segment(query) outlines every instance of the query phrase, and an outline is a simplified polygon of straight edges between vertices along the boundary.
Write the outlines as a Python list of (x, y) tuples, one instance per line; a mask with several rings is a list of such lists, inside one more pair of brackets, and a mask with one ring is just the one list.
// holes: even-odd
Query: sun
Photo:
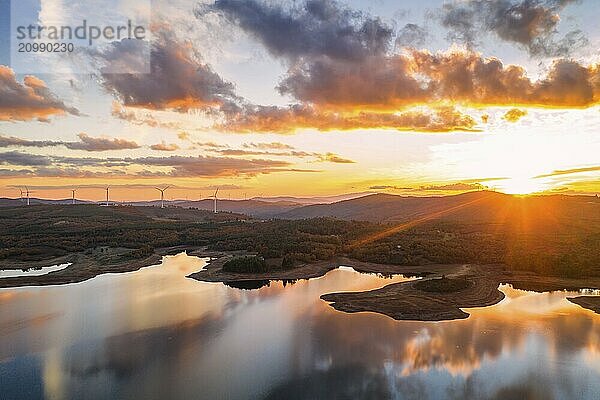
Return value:
[(538, 179), (534, 178), (526, 177), (517, 177), (513, 178), (509, 178), (499, 183), (497, 189), (505, 193), (510, 194), (525, 195), (534, 193), (541, 192), (547, 189), (546, 184)]

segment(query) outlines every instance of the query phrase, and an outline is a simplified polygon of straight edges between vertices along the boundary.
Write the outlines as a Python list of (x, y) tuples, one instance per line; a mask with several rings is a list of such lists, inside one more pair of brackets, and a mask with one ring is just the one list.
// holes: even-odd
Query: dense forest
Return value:
[(393, 229), (394, 225), (323, 218), (299, 220), (255, 220), (240, 215), (224, 213), (216, 215), (205, 211), (196, 210), (160, 209), (152, 207), (101, 207), (93, 205), (64, 206), (42, 205), (38, 206), (0, 209), (0, 260), (40, 260), (101, 246), (129, 248), (131, 257), (144, 258), (156, 248), (181, 245), (204, 246), (216, 250), (248, 250), (267, 261), (277, 259), (278, 263), (249, 263), (262, 270), (270, 268), (290, 268), (299, 264), (329, 259), (337, 255), (345, 255), (363, 261), (404, 265), (422, 265), (434, 263), (475, 263), (488, 264), (503, 263), (515, 269), (536, 271), (543, 274), (573, 277), (600, 275), (600, 233), (597, 227), (572, 224), (561, 229), (516, 230), (512, 224), (461, 223), (444, 220), (435, 220), (403, 229)]

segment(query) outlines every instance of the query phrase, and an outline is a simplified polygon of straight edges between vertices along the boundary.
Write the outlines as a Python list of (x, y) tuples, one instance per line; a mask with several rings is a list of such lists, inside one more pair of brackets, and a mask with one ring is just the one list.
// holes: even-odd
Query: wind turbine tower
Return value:
[(219, 188), (217, 186), (217, 188), (213, 196), (212, 196), (214, 200), (214, 212), (215, 214), (219, 211), (217, 209), (217, 205), (218, 197), (217, 196)]
[(26, 191), (26, 203), (28, 207), (30, 204), (30, 192), (27, 186), (25, 187)]
[(75, 205), (76, 201), (75, 197), (76, 189), (73, 189), (71, 190), (72, 194), (72, 205)]
[(171, 186), (169, 185), (162, 189), (157, 187), (154, 188), (159, 191), (160, 191), (161, 195), (161, 208), (164, 208), (164, 192)]
[(109, 206), (109, 190), (110, 186), (107, 186), (105, 190), (106, 190), (106, 206)]

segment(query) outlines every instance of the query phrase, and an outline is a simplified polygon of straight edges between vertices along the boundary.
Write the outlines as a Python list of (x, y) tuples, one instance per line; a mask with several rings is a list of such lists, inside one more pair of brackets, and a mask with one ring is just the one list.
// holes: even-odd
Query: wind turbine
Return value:
[(26, 192), (26, 203), (28, 207), (30, 204), (30, 192), (27, 186), (25, 186)]
[(22, 189), (18, 189), (20, 190), (20, 200), (22, 204), (23, 202), (23, 195), (24, 191)]
[(217, 188), (213, 196), (211, 196), (214, 200), (214, 213), (216, 214), (218, 212), (217, 207), (217, 200), (218, 200), (217, 196), (219, 188), (217, 186)]
[(75, 197), (76, 189), (73, 189), (71, 190), (72, 194), (72, 205), (75, 205), (76, 201)]
[(164, 192), (171, 186), (169, 185), (162, 189), (155, 187), (156, 190), (160, 191), (161, 195), (161, 208), (164, 208)]
[(106, 192), (106, 206), (109, 206), (109, 192), (110, 186), (108, 186), (105, 188)]

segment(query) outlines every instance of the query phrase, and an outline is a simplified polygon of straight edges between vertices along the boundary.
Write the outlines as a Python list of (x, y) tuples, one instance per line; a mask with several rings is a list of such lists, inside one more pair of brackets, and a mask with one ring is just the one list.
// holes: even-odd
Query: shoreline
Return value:
[[(506, 297), (499, 289), (500, 284), (509, 284), (516, 289), (540, 292), (558, 291), (565, 290), (574, 291), (591, 288), (600, 288), (600, 278), (575, 279), (543, 276), (528, 272), (508, 271), (503, 264), (482, 265), (468, 264), (448, 264), (416, 266), (403, 266), (363, 262), (343, 257), (337, 257), (331, 260), (302, 265), (290, 270), (273, 271), (266, 273), (240, 273), (222, 272), (222, 265), (233, 256), (229, 254), (210, 261), (203, 270), (189, 275), (188, 278), (208, 282), (220, 282), (225, 284), (235, 282), (270, 280), (308, 279), (319, 277), (340, 266), (351, 267), (360, 273), (399, 274), (407, 276), (420, 276), (424, 279), (386, 285), (381, 288), (366, 291), (330, 293), (322, 295), (321, 299), (328, 302), (336, 310), (350, 313), (359, 312), (373, 312), (385, 315), (397, 320), (440, 321), (468, 318), (469, 314), (462, 308), (486, 307), (496, 304)], [(469, 283), (466, 288), (448, 293), (438, 293), (426, 292), (415, 287), (415, 283), (423, 280), (438, 279), (443, 276), (456, 279), (465, 279)], [(591, 302), (598, 301), (597, 311), (589, 307), (582, 306), (600, 313), (600, 295)], [(594, 298), (594, 296), (579, 296), (585, 298)]]
[[(67, 262), (73, 263), (68, 268), (43, 275), (33, 276), (9, 277), (0, 279), (0, 289), (39, 286), (60, 285), (82, 282), (103, 274), (131, 272), (159, 263), (164, 256), (177, 254), (184, 251), (191, 256), (212, 258), (203, 269), (185, 277), (199, 281), (227, 283), (275, 280), (283, 281), (318, 278), (341, 266), (351, 267), (358, 272), (391, 275), (417, 276), (423, 279), (390, 284), (377, 289), (357, 292), (343, 292), (323, 294), (320, 298), (328, 303), (336, 310), (350, 313), (361, 312), (373, 312), (386, 315), (396, 320), (441, 321), (467, 318), (469, 314), (462, 308), (486, 307), (499, 303), (505, 296), (499, 289), (500, 284), (509, 284), (518, 289), (541, 292), (564, 290), (574, 291), (589, 288), (600, 288), (600, 278), (574, 279), (543, 276), (525, 272), (509, 271), (501, 264), (486, 265), (464, 264), (438, 264), (418, 266), (405, 266), (364, 262), (344, 257), (336, 257), (330, 260), (300, 265), (291, 269), (277, 270), (265, 273), (235, 273), (222, 271), (222, 265), (233, 257), (253, 254), (245, 251), (211, 251), (199, 246), (176, 246), (156, 249), (154, 253), (143, 259), (123, 259), (124, 249), (105, 249), (100, 253), (105, 257), (99, 259), (94, 251), (72, 254), (43, 261), (16, 263), (11, 265), (44, 266)], [(442, 277), (465, 280), (465, 287), (455, 291), (441, 292), (425, 291), (416, 287), (414, 283), (426, 280), (440, 279)], [(600, 314), (600, 296), (583, 296), (567, 298), (573, 303)]]
[[(461, 309), (466, 308), (491, 306), (503, 300), (505, 296), (498, 288), (500, 284), (498, 277), (498, 272), (493, 270), (499, 266), (484, 266), (465, 264), (461, 265), (447, 265), (438, 267), (434, 273), (420, 280), (390, 284), (381, 288), (362, 292), (341, 292), (322, 295), (321, 299), (328, 302), (334, 309), (350, 313), (361, 312), (373, 312), (385, 315), (397, 320), (428, 321), (442, 321), (468, 318), (469, 314)], [(433, 292), (420, 289), (418, 284), (426, 281), (439, 280), (443, 277), (455, 280), (463, 280), (467, 283), (463, 289), (444, 292)], [(437, 269), (444, 266), (443, 272)]]
[[(122, 273), (131, 272), (160, 263), (164, 256), (174, 255), (184, 251), (195, 252), (204, 248), (197, 246), (175, 246), (171, 247), (155, 249), (155, 252), (147, 257), (138, 259), (123, 259), (124, 250), (120, 249), (109, 249), (103, 254), (105, 262), (98, 262), (98, 251), (75, 253), (50, 259), (31, 262), (12, 262), (11, 266), (18, 266), (9, 269), (20, 269), (19, 264), (26, 268), (53, 265), (70, 262), (70, 266), (64, 269), (42, 275), (11, 277), (0, 278), (0, 289), (27, 287), (36, 287), (67, 284), (84, 282), (97, 276), (110, 273)], [(0, 268), (4, 267), (0, 263)]]
[[(222, 271), (223, 264), (235, 256), (239, 256), (252, 255), (247, 252), (223, 252), (221, 257), (212, 260), (200, 271), (191, 274), (186, 277), (199, 281), (210, 282), (222, 282), (220, 283), (266, 280), (287, 280), (310, 279), (321, 277), (328, 272), (341, 266), (351, 267), (361, 273), (392, 274), (400, 274), (410, 276), (419, 276), (431, 274), (432, 271), (441, 270), (442, 266), (412, 266), (404, 267), (386, 264), (382, 264), (363, 262), (345, 257), (336, 257), (332, 259), (299, 265), (293, 268), (287, 269), (276, 270), (264, 273), (244, 273), (228, 272)], [(190, 253), (190, 255), (198, 255), (196, 254)]]
[(567, 298), (567, 300), (574, 304), (578, 305), (583, 308), (595, 312), (596, 314), (600, 314), (600, 296), (589, 296), (583, 295), (585, 296), (580, 296)]

